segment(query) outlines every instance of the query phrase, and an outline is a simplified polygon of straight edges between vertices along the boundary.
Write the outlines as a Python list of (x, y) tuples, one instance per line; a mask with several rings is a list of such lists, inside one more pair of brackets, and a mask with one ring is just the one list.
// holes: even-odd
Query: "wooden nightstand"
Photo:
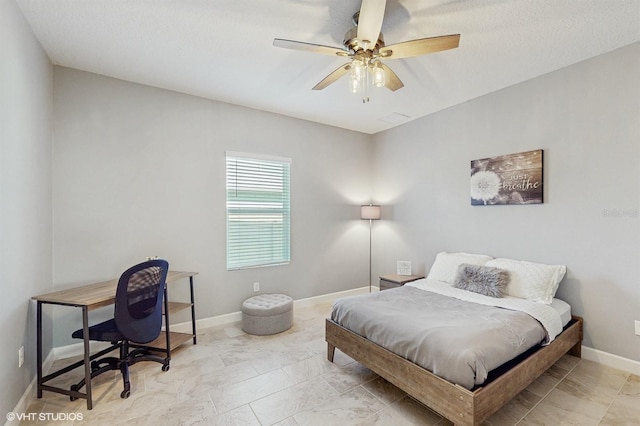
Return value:
[(424, 278), (424, 276), (408, 275), (404, 275), (391, 274), (385, 275), (379, 277), (380, 292), (381, 291), (402, 286), (407, 283), (420, 279)]

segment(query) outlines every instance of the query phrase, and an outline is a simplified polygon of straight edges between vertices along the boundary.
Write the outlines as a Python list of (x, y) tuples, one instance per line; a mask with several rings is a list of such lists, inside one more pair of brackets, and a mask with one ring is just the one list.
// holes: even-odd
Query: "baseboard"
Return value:
[[(332, 302), (338, 298), (351, 296), (368, 293), (369, 289), (368, 286), (355, 289), (332, 293), (302, 299), (294, 300), (294, 309), (310, 306), (315, 304)], [(196, 329), (199, 330), (210, 327), (223, 325), (241, 321), (242, 317), (242, 313), (238, 311), (232, 313), (196, 320)], [(191, 333), (191, 322), (187, 321), (181, 323), (171, 324), (171, 331)], [(379, 291), (378, 287), (373, 287), (373, 291)]]
[(582, 358), (591, 361), (604, 365), (631, 373), (640, 376), (640, 362), (625, 358), (609, 353), (605, 352), (585, 346), (582, 346)]
[[(23, 413), (27, 413), (28, 409), (31, 404), (36, 398), (37, 387), (36, 384), (37, 376), (35, 376), (29, 384), (25, 390), (22, 396), (14, 408), (12, 412), (18, 414)], [(55, 351), (51, 350), (44, 361), (42, 367), (44, 372), (48, 371), (51, 367), (56, 358), (55, 357)], [(15, 426), (17, 422), (7, 420), (4, 425), (7, 426)]]
[[(358, 295), (361, 294), (365, 294), (369, 292), (369, 286), (338, 292), (321, 295), (303, 299), (295, 300), (294, 303), (294, 308), (299, 307), (305, 307), (316, 304), (321, 303), (325, 303), (332, 302), (339, 298)], [(374, 292), (378, 292), (379, 288), (373, 285), (372, 290)]]
[[(196, 330), (200, 330), (216, 326), (219, 326), (233, 323), (241, 321), (241, 311), (230, 313), (196, 320)], [(172, 324), (170, 330), (174, 332), (192, 333), (192, 325), (190, 321)]]

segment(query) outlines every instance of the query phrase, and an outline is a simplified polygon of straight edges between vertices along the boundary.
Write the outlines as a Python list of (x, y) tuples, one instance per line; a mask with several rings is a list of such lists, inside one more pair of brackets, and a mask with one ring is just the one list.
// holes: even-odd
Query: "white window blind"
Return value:
[(282, 264), (290, 263), (290, 160), (285, 158), (262, 156), (250, 154), (226, 152), (227, 188), (227, 270)]

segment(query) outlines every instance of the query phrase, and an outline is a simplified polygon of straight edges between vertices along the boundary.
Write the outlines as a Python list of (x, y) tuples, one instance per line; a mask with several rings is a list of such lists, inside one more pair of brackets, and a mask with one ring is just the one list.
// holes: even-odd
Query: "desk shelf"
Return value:
[[(165, 329), (158, 338), (145, 346), (155, 350), (166, 352), (167, 359), (170, 359), (172, 351), (181, 345), (192, 339), (194, 345), (197, 341), (196, 334), (195, 309), (194, 297), (193, 280), (191, 276), (189, 282), (190, 298), (190, 302), (186, 302), (170, 301), (167, 287), (165, 287), (165, 302), (163, 306), (163, 314), (165, 318)], [(192, 333), (175, 332), (170, 330), (171, 326), (170, 317), (176, 313), (185, 310), (190, 310), (191, 316)], [(167, 338), (170, 342), (170, 346), (167, 345)]]
[[(168, 302), (169, 310), (169, 314), (172, 315), (178, 312), (186, 309), (190, 309), (193, 305), (191, 303), (179, 302), (174, 302), (170, 301)], [(163, 306), (163, 315), (165, 315), (165, 310)]]

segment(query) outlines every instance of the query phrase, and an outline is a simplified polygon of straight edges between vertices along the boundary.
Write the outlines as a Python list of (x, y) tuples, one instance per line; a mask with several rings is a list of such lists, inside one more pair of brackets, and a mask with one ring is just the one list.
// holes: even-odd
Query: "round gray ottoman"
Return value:
[(293, 323), (293, 299), (287, 295), (281, 294), (262, 294), (245, 300), (242, 305), (242, 329), (247, 333), (255, 335), (268, 335), (280, 333), (290, 328)]

